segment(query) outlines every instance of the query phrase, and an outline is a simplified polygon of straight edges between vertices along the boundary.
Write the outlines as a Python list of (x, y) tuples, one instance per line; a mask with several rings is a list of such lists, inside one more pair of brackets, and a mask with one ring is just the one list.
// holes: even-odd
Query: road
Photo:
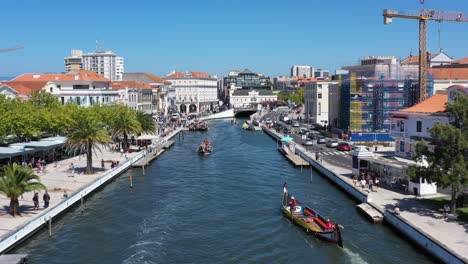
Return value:
[[(317, 144), (315, 140), (313, 146), (303, 146), (309, 151), (313, 153), (319, 152), (322, 157), (322, 159), (336, 166), (351, 169), (352, 165), (352, 158), (349, 152), (339, 151), (335, 148), (330, 148), (325, 146), (325, 144)], [(295, 128), (279, 120), (279, 116), (283, 113), (290, 113), (289, 109), (278, 109), (277, 111), (273, 111), (265, 115), (264, 119), (269, 118), (279, 123), (284, 127), (290, 128), (294, 132), (290, 135), (298, 145), (303, 143), (302, 135), (295, 133), (300, 128)], [(307, 127), (303, 125), (300, 126), (307, 128)]]

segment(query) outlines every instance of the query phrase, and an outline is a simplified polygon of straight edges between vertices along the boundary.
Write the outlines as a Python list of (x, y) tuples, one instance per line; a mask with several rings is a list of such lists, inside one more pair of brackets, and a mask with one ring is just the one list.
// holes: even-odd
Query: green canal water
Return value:
[[(369, 223), (355, 208), (356, 202), (320, 175), (307, 169), (294, 168), (276, 151), (276, 142), (262, 132), (245, 131), (226, 120), (210, 121), (210, 131), (185, 133), (184, 138), (176, 137), (176, 144), (148, 167), (144, 176), (139, 169), (131, 169), (86, 200), (84, 206), (77, 206), (55, 221), (53, 227), (53, 236), (49, 237), (47, 231), (43, 230), (15, 249), (13, 253), (28, 253), (32, 263), (295, 263), (433, 263), (431, 259), (401, 236), (397, 235), (387, 226)], [(344, 249), (308, 235), (283, 217), (280, 211), (282, 185), (287, 180), (289, 191), (300, 201), (343, 225)], [(211, 139), (215, 153), (205, 157), (197, 155), (197, 147), (203, 139)], [(128, 175), (133, 175), (133, 189), (129, 188)]]

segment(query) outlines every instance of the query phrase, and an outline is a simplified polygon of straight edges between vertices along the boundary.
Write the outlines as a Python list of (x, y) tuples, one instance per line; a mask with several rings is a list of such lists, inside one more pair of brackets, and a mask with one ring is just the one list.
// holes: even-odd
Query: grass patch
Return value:
[[(435, 210), (443, 208), (444, 204), (449, 204), (450, 200), (446, 198), (442, 197), (441, 197), (436, 198), (424, 199), (417, 200), (421, 203)], [(463, 207), (465, 208), (457, 208), (456, 211), (457, 216), (458, 214), (458, 219), (460, 220), (468, 223), (468, 207)]]
[(444, 208), (442, 207), (446, 204), (449, 204), (450, 200), (444, 197), (436, 197), (438, 198), (423, 199), (419, 199), (418, 201), (427, 206), (433, 209), (437, 209)]
[(466, 208), (458, 208), (457, 207), (456, 212), (458, 216), (458, 219), (468, 223), (468, 208), (464, 207)]

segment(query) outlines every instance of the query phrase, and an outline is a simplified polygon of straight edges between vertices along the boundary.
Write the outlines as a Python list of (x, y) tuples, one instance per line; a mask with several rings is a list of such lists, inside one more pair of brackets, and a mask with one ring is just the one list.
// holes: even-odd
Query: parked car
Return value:
[(308, 131), (306, 128), (302, 128), (302, 127), (298, 130), (298, 134), (305, 135), (309, 132)]
[(344, 142), (342, 142), (338, 144), (337, 149), (337, 150), (342, 151), (351, 151), (351, 147), (348, 143)]
[(286, 126), (283, 130), (283, 134), (291, 134), (291, 129), (287, 127)]
[(265, 123), (266, 124), (272, 124), (273, 123), (271, 119), (272, 118), (266, 118)]
[(327, 143), (327, 141), (325, 137), (321, 136), (317, 138), (317, 143), (319, 144), (323, 144)]
[(308, 138), (312, 140), (316, 140), (317, 138), (317, 136), (313, 133), (309, 132), (307, 135)]
[(302, 145), (308, 146), (312, 146), (313, 144), (313, 140), (309, 139), (306, 139), (302, 141)]
[(294, 127), (300, 127), (300, 123), (298, 121), (294, 121), (292, 125)]
[(326, 146), (332, 148), (336, 148), (338, 145), (338, 141), (336, 140), (329, 140), (326, 144)]

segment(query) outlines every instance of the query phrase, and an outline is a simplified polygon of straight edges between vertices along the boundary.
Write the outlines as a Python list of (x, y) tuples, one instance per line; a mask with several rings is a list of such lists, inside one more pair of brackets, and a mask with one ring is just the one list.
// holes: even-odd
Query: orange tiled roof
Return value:
[(446, 104), (448, 101), (448, 94), (444, 94), (440, 93), (442, 94), (436, 94), (429, 98), (411, 107), (404, 109), (399, 112), (403, 112), (424, 113), (436, 113), (445, 112), (446, 108)]
[(452, 62), (451, 64), (468, 64), (468, 57), (467, 57), (460, 59)]
[(41, 74), (24, 74), (17, 77), (12, 81), (88, 81), (105, 82), (109, 82), (108, 79), (92, 71), (88, 70), (78, 70), (80, 71), (65, 73)]
[[(208, 78), (210, 77), (209, 74), (202, 72), (196, 72), (190, 71), (189, 74), (191, 77), (196, 78)], [(166, 79), (177, 78), (183, 78), (187, 75), (184, 73), (180, 72), (176, 72), (171, 74), (165, 77)]]
[[(401, 62), (401, 64), (406, 65), (410, 65), (419, 64), (419, 55), (410, 55)], [(429, 57), (431, 59), (438, 55), (436, 54), (430, 54)]]
[(428, 72), (432, 74), (435, 80), (468, 80), (468, 68), (430, 68), (429, 67)]
[(149, 85), (142, 84), (138, 82), (134, 81), (119, 81), (117, 82), (113, 82), (111, 83), (111, 87), (114, 89), (120, 90), (121, 89), (131, 88), (146, 89), (151, 89), (153, 88)]
[(170, 84), (170, 82), (163, 79), (151, 73), (145, 73), (146, 76), (150, 78), (154, 81), (158, 83), (169, 84)]
[(47, 83), (46, 81), (38, 81), (34, 82), (26, 81), (10, 81), (8, 82), (4, 82), (3, 84), (7, 85), (13, 89), (19, 94), (17, 95), (28, 95), (28, 96), (34, 91), (38, 91), (45, 87)]

